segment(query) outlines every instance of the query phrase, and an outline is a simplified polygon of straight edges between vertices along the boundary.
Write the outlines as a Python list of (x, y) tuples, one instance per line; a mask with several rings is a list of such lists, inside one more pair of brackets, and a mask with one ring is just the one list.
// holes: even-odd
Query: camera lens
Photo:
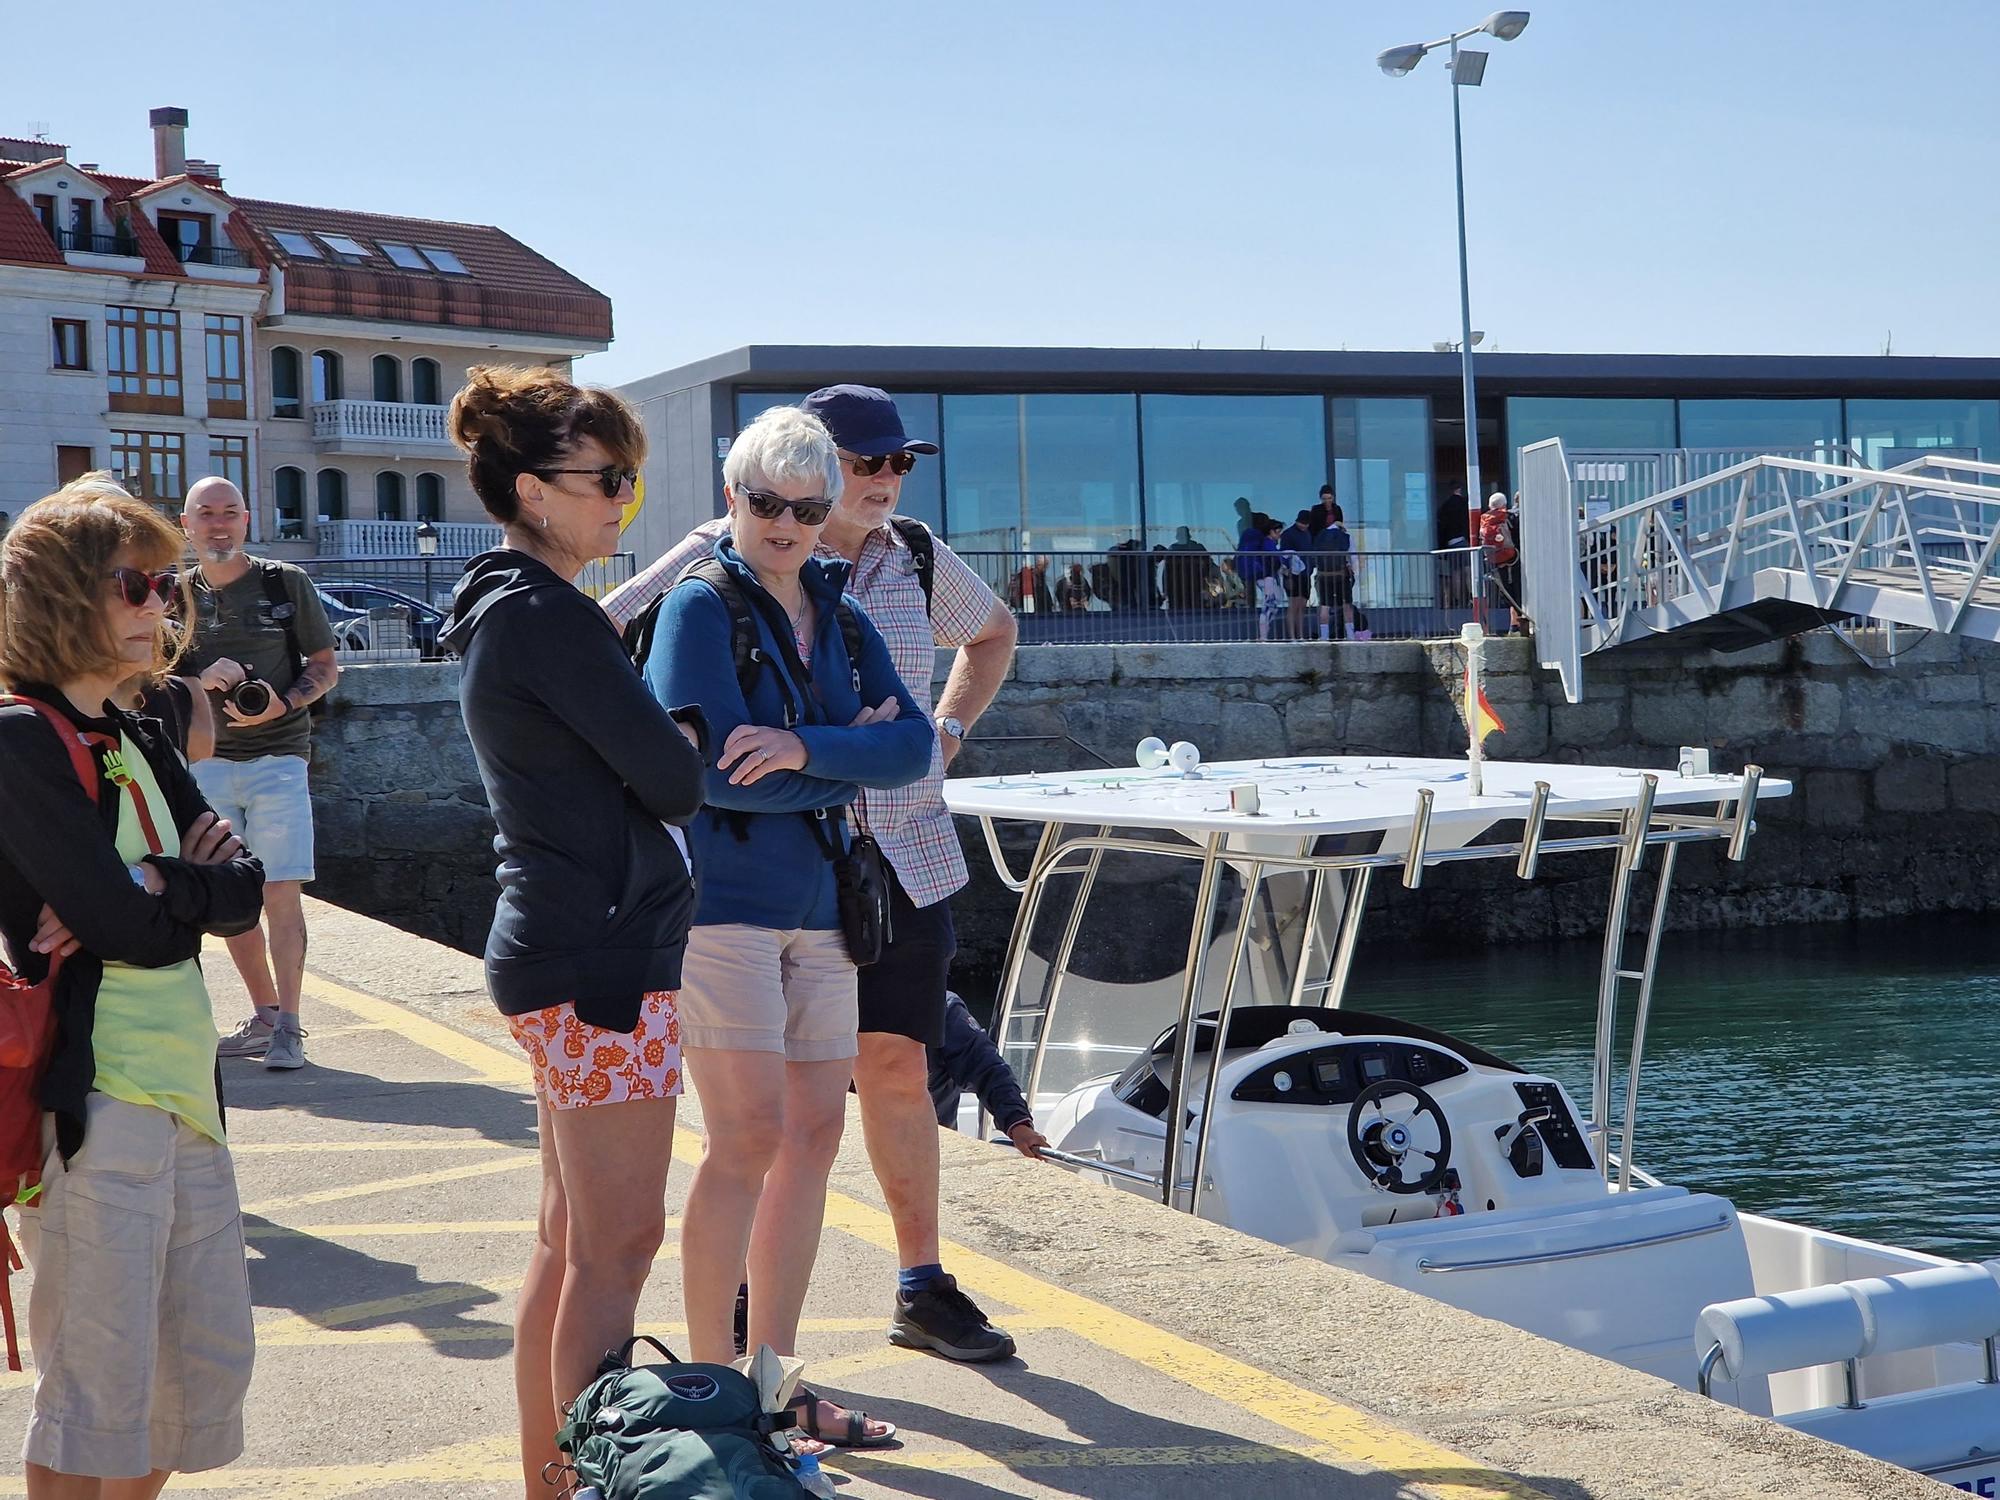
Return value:
[(229, 694), (229, 700), (241, 714), (252, 717), (260, 715), (267, 711), (272, 701), (272, 689), (265, 682), (252, 678), (241, 683)]

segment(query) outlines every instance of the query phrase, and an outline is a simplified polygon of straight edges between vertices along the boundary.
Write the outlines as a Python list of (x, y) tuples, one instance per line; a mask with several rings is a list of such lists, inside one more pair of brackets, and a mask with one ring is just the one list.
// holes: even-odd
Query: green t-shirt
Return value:
[[(265, 587), (263, 567), (279, 568), (285, 594), (294, 609), (293, 623), (300, 652), (304, 657), (333, 646), (334, 640), (323, 606), (310, 578), (296, 566), (253, 559), (246, 575), (220, 588), (211, 588), (198, 568), (194, 574), (195, 634), (186, 669), (193, 676), (218, 659), (231, 659), (251, 669), (281, 694), (295, 682), (294, 666), (284, 629)], [(267, 723), (237, 729), (223, 709), (223, 695), (211, 694), (217, 737), (215, 755), (222, 760), (246, 761), (272, 755), (309, 756), (310, 722), (308, 710), (298, 709)]]
[[(105, 961), (96, 999), (92, 1041), (96, 1070), (93, 1089), (125, 1102), (163, 1109), (219, 1143), (224, 1137), (215, 1077), (217, 1036), (209, 997), (197, 961), (191, 959), (159, 969)], [(145, 757), (128, 736), (120, 741), (123, 763), (152, 817), (165, 853), (178, 854), (182, 833)], [(135, 864), (151, 852), (131, 789), (121, 787), (116, 847), (127, 864)]]

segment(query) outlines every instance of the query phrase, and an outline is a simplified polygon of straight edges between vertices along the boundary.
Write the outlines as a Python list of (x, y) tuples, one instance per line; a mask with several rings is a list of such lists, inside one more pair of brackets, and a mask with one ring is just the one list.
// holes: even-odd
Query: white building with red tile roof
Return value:
[(154, 175), (144, 178), (110, 174), (50, 141), (0, 137), (0, 410), (0, 511), (13, 515), (75, 474), (97, 467), (120, 472), (134, 492), (176, 511), (188, 485), (207, 473), (236, 479), (250, 501), (256, 545), (274, 555), (409, 553), (420, 520), (443, 526), (442, 556), (461, 555), (484, 535), (456, 524), (485, 521), (445, 432), (445, 408), (470, 367), (482, 363), (567, 363), (608, 346), (613, 329), (609, 299), (498, 228), (245, 198), (226, 191), (218, 166), (185, 156), (186, 111), (153, 110)]

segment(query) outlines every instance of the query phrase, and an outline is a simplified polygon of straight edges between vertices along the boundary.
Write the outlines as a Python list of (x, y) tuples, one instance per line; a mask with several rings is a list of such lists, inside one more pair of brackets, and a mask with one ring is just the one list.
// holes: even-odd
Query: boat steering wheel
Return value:
[[(1386, 1079), (1368, 1086), (1353, 1102), (1347, 1120), (1347, 1140), (1357, 1166), (1374, 1187), (1395, 1194), (1407, 1195), (1437, 1192), (1449, 1168), (1451, 1138), (1446, 1118), (1432, 1097), (1419, 1086), (1402, 1080)], [(1416, 1117), (1429, 1114), (1437, 1131), (1440, 1146), (1434, 1151), (1418, 1149), (1410, 1126)], [(1392, 1117), (1383, 1107), (1383, 1100), (1405, 1095), (1417, 1101), (1405, 1118)], [(1414, 1179), (1404, 1176), (1404, 1165), (1412, 1156), (1430, 1158), (1430, 1168)]]

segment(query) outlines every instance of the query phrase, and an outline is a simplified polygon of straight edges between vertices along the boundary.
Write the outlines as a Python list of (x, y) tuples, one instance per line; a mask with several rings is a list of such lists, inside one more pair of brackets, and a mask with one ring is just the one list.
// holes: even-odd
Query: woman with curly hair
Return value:
[(573, 583), (588, 562), (611, 554), (646, 445), (637, 416), (613, 393), (576, 386), (552, 370), (480, 367), (453, 402), (448, 420), (483, 505), (504, 530), (504, 544), (467, 565), (442, 642), (462, 657), (461, 708), (498, 831), (500, 897), (485, 951), (489, 990), (533, 1064), (543, 1166), (538, 1235), (516, 1311), (515, 1370), (526, 1494), (541, 1495), (561, 1409), (590, 1382), (600, 1358), (631, 1335), (639, 1297), (665, 1233), (664, 1197), (681, 1076), (677, 993), (694, 896), (683, 826), (702, 805), (704, 724), (699, 708), (664, 709), (647, 690), (607, 615)]
[(216, 1469), (240, 1455), (254, 1338), (239, 1203), (223, 1126), (211, 1005), (197, 961), (203, 934), (236, 935), (259, 919), (263, 870), (209, 807), (156, 721), (125, 712), (117, 697), (135, 675), (159, 681), (181, 648), (167, 605), (184, 588), (174, 571), (183, 538), (151, 508), (113, 489), (61, 491), (26, 509), (0, 549), (0, 928), (15, 972), (40, 983), (55, 964), (56, 1044), (41, 1081), (45, 1151), (39, 1188), (21, 1204), (24, 1245), (36, 1271), (28, 1318), (38, 1374), (23, 1458), (31, 1500), (154, 1496), (172, 1473)]

